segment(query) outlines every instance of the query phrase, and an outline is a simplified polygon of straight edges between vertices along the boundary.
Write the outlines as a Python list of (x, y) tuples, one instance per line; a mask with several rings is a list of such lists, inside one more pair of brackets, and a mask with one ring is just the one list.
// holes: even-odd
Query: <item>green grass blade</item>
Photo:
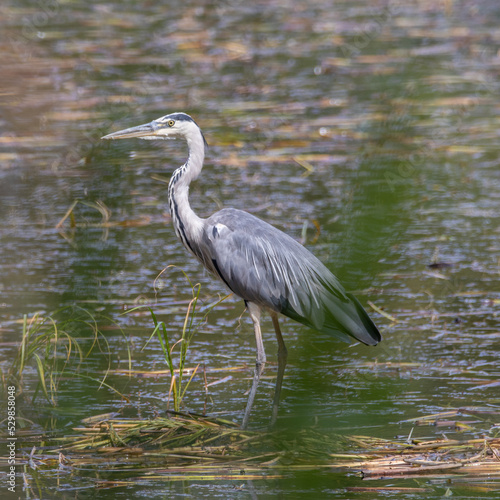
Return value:
[(49, 402), (53, 403), (53, 399), (49, 397), (49, 395), (47, 389), (45, 377), (45, 372), (42, 360), (41, 359), (38, 354), (35, 353), (34, 356), (35, 362), (37, 367), (37, 371), (39, 376), (39, 381), (42, 388), (44, 394), (46, 398)]

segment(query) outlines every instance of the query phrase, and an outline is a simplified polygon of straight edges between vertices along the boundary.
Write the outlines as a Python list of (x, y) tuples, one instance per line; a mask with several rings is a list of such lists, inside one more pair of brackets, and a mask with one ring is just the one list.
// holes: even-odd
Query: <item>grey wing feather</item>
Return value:
[(269, 224), (245, 212), (233, 209), (224, 209), (207, 219), (203, 236), (203, 262), (209, 270), (220, 277), (233, 292), (245, 300), (281, 313), (316, 330), (333, 335), (341, 340), (348, 341), (351, 336), (366, 344), (375, 345), (381, 340), (380, 333), (357, 299), (346, 292), (336, 277), (310, 252), (292, 238)]

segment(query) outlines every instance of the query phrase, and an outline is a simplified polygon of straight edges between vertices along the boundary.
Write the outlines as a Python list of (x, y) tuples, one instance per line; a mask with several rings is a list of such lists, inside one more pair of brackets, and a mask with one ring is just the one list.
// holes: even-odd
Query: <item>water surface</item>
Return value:
[[(285, 319), (282, 326), (289, 357), (276, 431), (279, 437), (267, 452), (284, 452), (279, 478), (263, 468), (254, 482), (153, 479), (99, 492), (99, 498), (132, 498), (160, 492), (169, 496), (204, 498), (262, 498), (292, 494), (296, 498), (370, 498), (387, 495), (376, 488), (420, 486), (428, 499), (445, 494), (487, 496), (500, 485), (458, 480), (387, 480), (364, 492), (367, 482), (327, 467), (331, 454), (350, 451), (339, 437), (360, 434), (387, 438), (409, 434), (413, 425), (401, 421), (450, 409), (476, 407), (499, 409), (498, 277), (500, 173), (498, 166), (499, 5), (493, 1), (402, 4), (395, 2), (317, 2), (120, 3), (82, 4), (11, 2), (2, 7), (2, 82), (0, 166), (0, 279), (2, 323), (2, 370), (6, 370), (21, 335), (21, 318), (76, 305), (97, 316), (109, 343), (85, 365), (95, 373), (128, 368), (128, 344), (134, 369), (148, 372), (166, 366), (157, 340), (145, 345), (153, 326), (149, 314), (121, 314), (139, 303), (152, 305), (174, 339), (179, 336), (192, 289), (179, 269), (170, 269), (155, 280), (166, 265), (178, 266), (200, 287), (205, 307), (226, 291), (187, 254), (171, 228), (166, 195), (167, 177), (186, 157), (186, 146), (180, 141), (163, 144), (135, 141), (101, 143), (100, 136), (180, 110), (191, 114), (202, 128), (210, 146), (201, 179), (191, 187), (192, 206), (203, 217), (224, 206), (245, 209), (303, 241), (360, 299), (382, 330), (384, 341), (377, 347), (347, 346)], [(206, 367), (209, 383), (226, 378), (228, 367), (242, 367), (205, 393), (203, 377), (195, 378), (184, 401), (184, 409), (241, 420), (255, 356), (252, 326), (241, 302), (230, 298), (212, 311), (192, 340), (187, 363)], [(60, 382), (55, 409), (39, 395), (35, 405), (21, 401), (19, 410), (31, 427), (67, 433), (87, 416), (116, 411), (148, 418), (165, 410), (169, 377), (128, 377), (114, 372), (106, 379), (131, 399), (128, 403), (106, 389), (77, 378)], [(255, 405), (250, 428), (265, 429), (269, 425), (277, 349), (270, 320), (262, 323), (269, 362)], [(61, 488), (45, 477), (46, 490), (63, 499), (97, 494), (93, 485), (98, 471), (79, 472)], [(295, 440), (298, 435), (323, 436), (324, 444), (313, 457)], [(418, 437), (455, 436), (455, 429), (416, 427)], [(36, 385), (35, 366), (30, 366), (24, 380), (28, 394)], [(110, 466), (106, 478), (132, 478)], [(74, 219), (57, 226), (75, 201)], [(396, 323), (369, 308), (368, 300), (394, 318)], [(484, 425), (467, 431), (473, 438), (482, 434)]]

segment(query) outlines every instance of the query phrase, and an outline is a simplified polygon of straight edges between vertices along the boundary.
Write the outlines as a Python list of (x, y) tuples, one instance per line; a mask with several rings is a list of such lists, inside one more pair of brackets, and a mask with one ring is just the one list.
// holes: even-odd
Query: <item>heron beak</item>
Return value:
[(101, 138), (107, 140), (114, 139), (139, 138), (152, 140), (162, 138), (162, 137), (157, 134), (158, 127), (154, 121), (149, 123), (129, 128), (106, 135)]

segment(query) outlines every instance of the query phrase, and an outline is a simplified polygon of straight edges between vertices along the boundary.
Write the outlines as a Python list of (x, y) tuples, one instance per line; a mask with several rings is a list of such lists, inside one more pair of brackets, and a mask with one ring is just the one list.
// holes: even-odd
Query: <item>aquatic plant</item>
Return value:
[[(192, 370), (186, 370), (186, 361), (189, 347), (194, 334), (205, 321), (211, 310), (229, 296), (220, 297), (204, 309), (204, 313), (201, 320), (197, 320), (198, 312), (197, 308), (200, 297), (201, 285), (200, 283), (193, 284), (185, 272), (180, 270), (188, 282), (191, 289), (192, 298), (189, 301), (184, 320), (180, 338), (175, 341), (169, 337), (167, 326), (163, 321), (159, 321), (155, 313), (151, 307), (148, 307), (154, 323), (154, 327), (153, 331), (144, 347), (155, 336), (158, 338), (171, 376), (167, 409), (171, 399), (173, 402), (174, 410), (178, 412), (180, 410), (182, 401), (190, 384), (198, 370), (199, 364)], [(179, 345), (178, 367), (176, 368), (173, 355), (174, 349)], [(183, 379), (189, 375), (189, 378), (184, 387), (182, 387)], [(176, 267), (174, 266), (168, 266), (165, 270)]]
[(100, 330), (98, 320), (93, 313), (83, 308), (75, 306), (68, 306), (50, 314), (44, 315), (38, 311), (30, 317), (23, 315), (21, 341), (11, 363), (2, 379), (5, 386), (15, 384), (19, 390), (23, 388), (24, 384), (25, 373), (29, 367), (36, 370), (38, 381), (31, 399), (36, 400), (37, 395), (41, 391), (49, 403), (56, 407), (57, 401), (57, 393), (61, 380), (71, 377), (77, 377), (92, 381), (101, 386), (105, 386), (121, 395), (118, 390), (105, 382), (111, 361), (110, 355), (108, 355), (108, 367), (101, 379), (86, 373), (82, 370), (83, 363), (95, 349), (108, 353), (108, 342)]

